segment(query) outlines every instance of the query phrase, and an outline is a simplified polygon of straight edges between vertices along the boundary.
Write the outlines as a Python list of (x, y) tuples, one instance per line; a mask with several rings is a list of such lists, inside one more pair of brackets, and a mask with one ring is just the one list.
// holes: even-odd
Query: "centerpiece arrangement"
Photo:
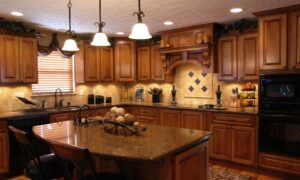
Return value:
[(136, 121), (136, 119), (133, 115), (129, 113), (125, 113), (125, 111), (123, 108), (113, 107), (109, 110), (111, 111), (105, 114), (104, 126), (104, 130), (109, 133), (119, 135), (125, 135), (123, 136), (131, 135), (136, 134), (134, 135), (139, 135), (141, 131), (146, 131), (146, 130), (145, 126)]
[(155, 88), (157, 87), (153, 88), (149, 88), (148, 90), (148, 93), (152, 95), (152, 102), (155, 103), (159, 103), (160, 101), (160, 96), (162, 93), (162, 89), (160, 88)]

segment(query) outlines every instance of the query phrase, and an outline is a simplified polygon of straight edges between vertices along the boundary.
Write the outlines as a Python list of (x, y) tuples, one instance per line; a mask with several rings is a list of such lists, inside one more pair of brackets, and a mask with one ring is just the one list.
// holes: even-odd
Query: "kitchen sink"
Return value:
[(45, 109), (45, 111), (50, 112), (60, 112), (63, 111), (61, 112), (66, 111), (76, 111), (80, 109), (80, 107), (78, 106), (67, 106), (69, 107), (54, 108), (49, 108)]

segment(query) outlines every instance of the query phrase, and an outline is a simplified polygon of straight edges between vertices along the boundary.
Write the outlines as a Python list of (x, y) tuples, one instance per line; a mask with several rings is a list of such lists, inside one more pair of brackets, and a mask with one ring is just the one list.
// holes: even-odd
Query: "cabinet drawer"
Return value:
[(234, 114), (216, 113), (212, 113), (212, 115), (211, 119), (212, 123), (218, 123), (227, 124), (236, 125), (247, 126), (251, 126), (251, 127), (256, 125), (256, 116), (254, 115), (240, 115)]
[(72, 120), (72, 113), (63, 113), (61, 114), (57, 114), (51, 115), (50, 120), (51, 123), (53, 123), (65, 121)]
[(136, 119), (138, 122), (143, 123), (155, 124), (156, 117), (155, 119), (155, 117), (145, 116), (137, 116)]
[(109, 109), (99, 109), (95, 110), (95, 111), (94, 115), (97, 116), (104, 116), (108, 111), (109, 113)]
[(5, 120), (0, 120), (0, 133), (3, 132), (7, 131), (7, 124)]
[(156, 116), (156, 109), (152, 108), (148, 108), (142, 107), (143, 108), (138, 108), (137, 111), (137, 115), (146, 116)]
[(300, 175), (300, 160), (298, 159), (294, 159), (283, 157), (276, 156), (267, 154), (259, 154), (259, 166), (261, 167), (279, 171), (295, 174)]

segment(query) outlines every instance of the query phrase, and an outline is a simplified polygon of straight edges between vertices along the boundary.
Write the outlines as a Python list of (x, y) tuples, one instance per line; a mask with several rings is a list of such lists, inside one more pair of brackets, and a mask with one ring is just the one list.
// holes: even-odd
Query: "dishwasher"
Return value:
[[(16, 139), (15, 138), (12, 132), (9, 132), (9, 166), (10, 170), (9, 177), (11, 177), (23, 174), (24, 167), (26, 166), (27, 162), (27, 161), (24, 156), (20, 145)], [(26, 132), (32, 133), (32, 127), (38, 125), (46, 124), (49, 123), (49, 117), (48, 113), (33, 113), (26, 115), (17, 117), (9, 118), (7, 119), (8, 125), (14, 126), (14, 127)], [(35, 143), (37, 149), (40, 154), (46, 154), (50, 152), (50, 146), (44, 142), (40, 140), (35, 138), (34, 141), (34, 145)]]

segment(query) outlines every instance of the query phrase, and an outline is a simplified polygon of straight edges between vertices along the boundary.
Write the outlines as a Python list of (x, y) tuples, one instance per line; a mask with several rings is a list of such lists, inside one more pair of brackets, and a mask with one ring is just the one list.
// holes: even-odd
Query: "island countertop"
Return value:
[(92, 154), (116, 158), (134, 160), (157, 160), (162, 159), (168, 155), (172, 155), (199, 144), (208, 140), (211, 134), (210, 132), (204, 131), (186, 129), (146, 124), (146, 131), (137, 136), (136, 135), (126, 136), (110, 134), (104, 131), (104, 125), (98, 124), (91, 124), (87, 127), (81, 126), (74, 126), (72, 121), (64, 121), (66, 122), (55, 123), (37, 126), (33, 127), (33, 132), (36, 136), (45, 140), (49, 140), (62, 143), (84, 148), (88, 148)]

